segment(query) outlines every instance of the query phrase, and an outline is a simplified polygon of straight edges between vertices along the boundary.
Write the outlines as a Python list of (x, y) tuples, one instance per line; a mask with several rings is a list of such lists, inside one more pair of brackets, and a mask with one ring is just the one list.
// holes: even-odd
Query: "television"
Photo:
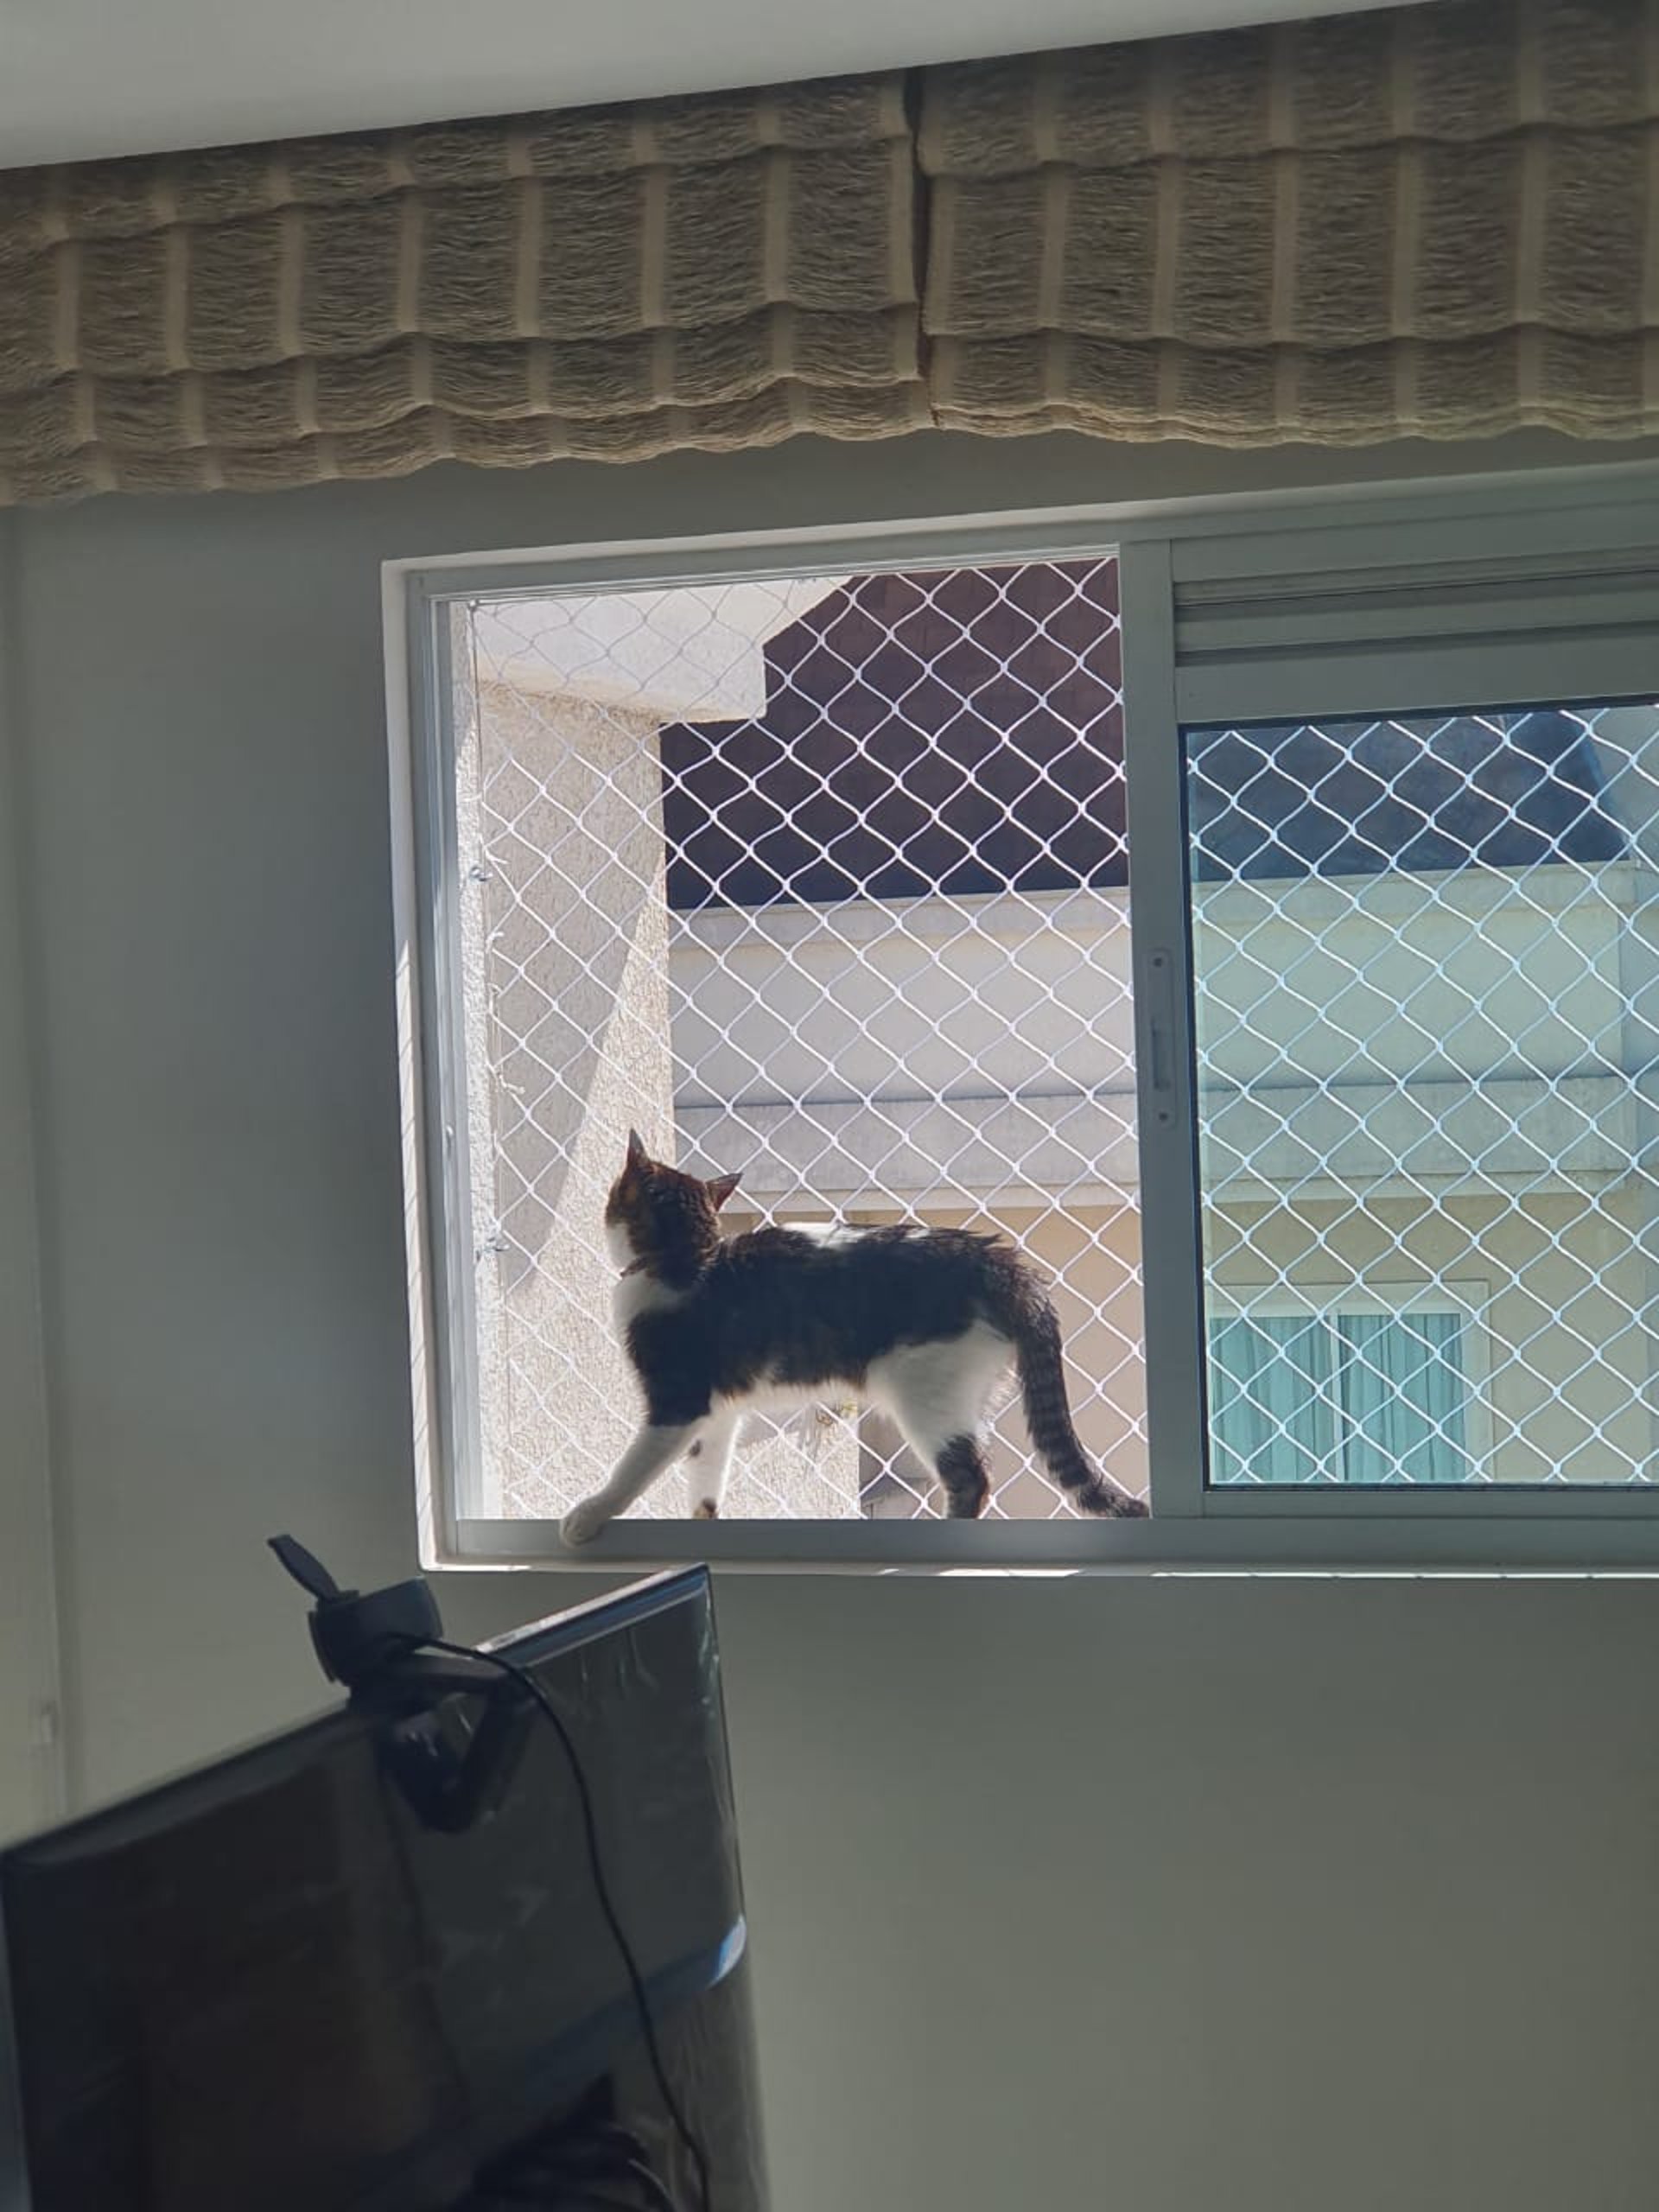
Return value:
[(499, 2202), (698, 2207), (696, 2172), (674, 2114), (701, 2148), (717, 2212), (765, 2212), (743, 1905), (710, 1586), (702, 1569), (658, 1577), (480, 1647), (528, 1675), (556, 1710), (587, 1780), (602, 1873), (640, 1981), (637, 1990), (599, 1900), (573, 1772), (555, 1727), (532, 1711), (498, 1800), (461, 1824), (435, 1822), (410, 1783), (410, 1752), (476, 1738), (475, 1700), (457, 1693), (397, 1713), (363, 1701), (0, 1853), (0, 2212), (481, 2212)]

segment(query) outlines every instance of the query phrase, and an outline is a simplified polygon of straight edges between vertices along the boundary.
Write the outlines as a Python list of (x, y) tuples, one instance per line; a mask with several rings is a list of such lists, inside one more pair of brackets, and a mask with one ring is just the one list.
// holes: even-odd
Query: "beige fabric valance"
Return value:
[(1442, 0), (1440, 4), (927, 73), (919, 149), (931, 211), (925, 325), (932, 342), (929, 392), (938, 422), (982, 433), (1069, 427), (1121, 439), (1192, 438), (1234, 445), (1483, 435), (1533, 424), (1586, 436), (1633, 435), (1659, 429), (1659, 6), (1649, 0)]
[(760, 446), (804, 429), (846, 438), (892, 433), (928, 420), (918, 367), (912, 155), (902, 82), (887, 78), (340, 140), (0, 175), (0, 498), (41, 499), (100, 489), (254, 488), (404, 473), (443, 458), (519, 466), (567, 455), (635, 459), (680, 446)]
[(1659, 0), (1439, 0), (1433, 4), (1291, 25), (639, 106), (0, 175), (0, 504), (109, 489), (255, 488), (405, 473), (444, 458), (498, 465), (770, 444), (798, 431), (867, 438), (932, 424), (986, 433), (1071, 428), (1123, 440), (1185, 436), (1227, 445), (1481, 435), (1537, 424), (1592, 438), (1659, 432)]

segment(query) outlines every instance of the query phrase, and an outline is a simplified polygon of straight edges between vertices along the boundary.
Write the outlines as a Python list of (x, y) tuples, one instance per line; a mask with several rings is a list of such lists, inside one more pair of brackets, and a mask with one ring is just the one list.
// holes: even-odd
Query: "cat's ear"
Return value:
[(629, 1169), (638, 1169), (647, 1163), (647, 1155), (642, 1141), (636, 1130), (630, 1128), (627, 1136), (626, 1165)]
[(741, 1176), (734, 1173), (706, 1181), (705, 1187), (714, 1208), (717, 1212), (732, 1196), (740, 1185)]

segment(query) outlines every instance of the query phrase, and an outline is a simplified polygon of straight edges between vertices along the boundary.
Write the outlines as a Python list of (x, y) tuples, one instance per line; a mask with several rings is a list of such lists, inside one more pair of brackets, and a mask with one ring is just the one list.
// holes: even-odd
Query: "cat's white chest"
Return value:
[(641, 1314), (669, 1309), (681, 1303), (684, 1294), (672, 1288), (648, 1272), (642, 1271), (620, 1275), (613, 1292), (613, 1316), (617, 1331), (623, 1333)]
[(645, 1313), (659, 1311), (678, 1303), (684, 1294), (671, 1288), (651, 1273), (634, 1266), (635, 1254), (626, 1229), (619, 1224), (607, 1224), (606, 1236), (613, 1261), (620, 1272), (611, 1297), (613, 1322), (619, 1333), (625, 1333), (632, 1321)]

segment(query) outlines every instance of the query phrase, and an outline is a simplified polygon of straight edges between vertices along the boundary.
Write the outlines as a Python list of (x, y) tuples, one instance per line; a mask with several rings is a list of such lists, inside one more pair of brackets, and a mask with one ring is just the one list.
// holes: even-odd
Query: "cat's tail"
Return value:
[(1061, 1335), (1056, 1313), (1046, 1297), (1037, 1294), (1023, 1300), (1014, 1338), (1017, 1368), (1027, 1423), (1033, 1447), (1051, 1475), (1082, 1511), (1120, 1518), (1147, 1517), (1147, 1503), (1097, 1469), (1083, 1448), (1073, 1425), (1064, 1377)]

